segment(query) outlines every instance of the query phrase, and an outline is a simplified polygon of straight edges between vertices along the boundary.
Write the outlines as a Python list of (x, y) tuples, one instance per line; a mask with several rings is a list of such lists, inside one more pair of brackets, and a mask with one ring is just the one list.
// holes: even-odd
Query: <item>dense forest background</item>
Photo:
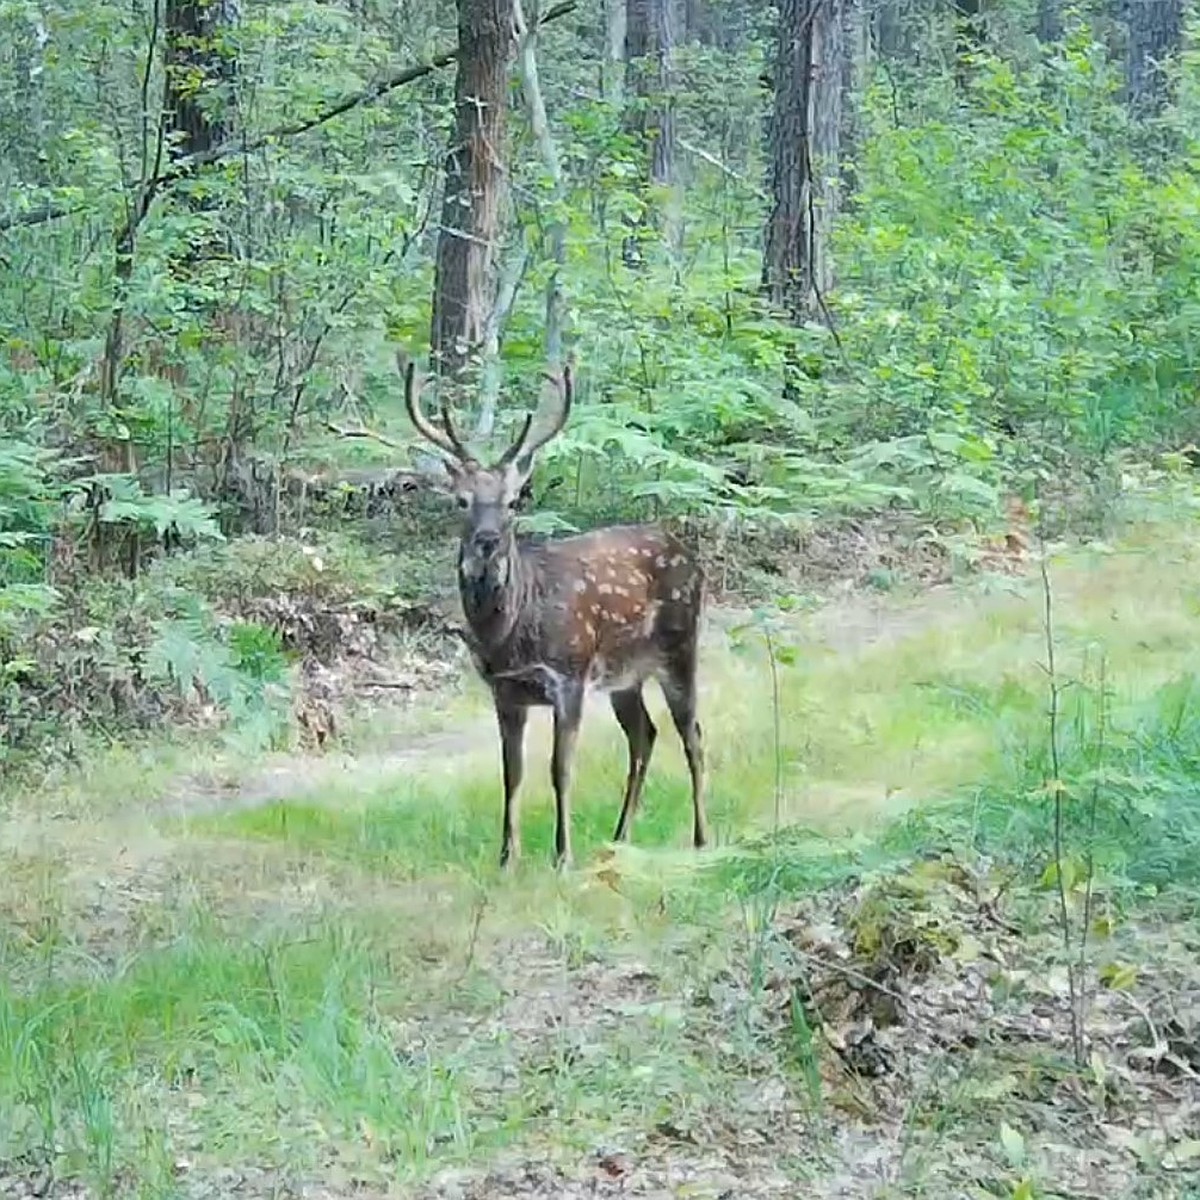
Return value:
[(65, 729), (157, 722), (183, 704), (224, 711), (273, 739), (286, 727), (278, 695), (294, 662), (346, 634), (408, 624), (434, 591), (453, 589), (446, 558), (452, 525), (404, 415), (396, 355), (416, 357), (480, 444), (500, 444), (569, 353), (577, 360), (577, 408), (566, 434), (543, 453), (526, 525), (543, 533), (632, 517), (689, 517), (710, 547), (756, 545), (768, 568), (813, 524), (888, 515), (963, 560), (1021, 504), (1095, 524), (1135, 463), (1189, 467), (1200, 383), (1200, 97), (1182, 0), (1065, 4), (1051, 0), (570, 0), (542, 10), (528, 0), (285, 2), (133, 0), (123, 3), (2, 1), (0, 33), (0, 756), (63, 738)]

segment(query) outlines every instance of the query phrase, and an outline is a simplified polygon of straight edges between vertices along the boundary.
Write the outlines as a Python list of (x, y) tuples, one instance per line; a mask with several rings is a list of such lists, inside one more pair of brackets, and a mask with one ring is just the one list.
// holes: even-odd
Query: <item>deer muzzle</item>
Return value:
[(507, 546), (502, 533), (490, 530), (479, 530), (464, 541), (460, 557), (460, 570), (464, 579), (475, 582), (488, 581), (491, 585), (503, 587), (509, 578)]

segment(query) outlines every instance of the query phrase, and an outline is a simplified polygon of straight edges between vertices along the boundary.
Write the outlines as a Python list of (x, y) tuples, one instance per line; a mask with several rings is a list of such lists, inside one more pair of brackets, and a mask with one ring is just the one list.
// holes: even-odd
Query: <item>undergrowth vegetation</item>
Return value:
[(305, 539), (241, 538), (155, 561), (137, 578), (72, 579), (52, 607), (36, 618), (27, 613), (7, 644), (0, 697), (0, 763), (14, 772), (33, 755), (73, 756), (82, 746), (121, 737), (137, 737), (173, 724), (196, 735), (229, 738), (247, 749), (291, 746), (319, 707), (326, 710), (349, 689), (402, 672), (414, 686), (436, 684), (446, 676), (435, 660), (444, 653), (448, 614), (437, 606), (444, 590), (415, 555), (398, 576), (392, 564), (356, 539), (334, 533)]

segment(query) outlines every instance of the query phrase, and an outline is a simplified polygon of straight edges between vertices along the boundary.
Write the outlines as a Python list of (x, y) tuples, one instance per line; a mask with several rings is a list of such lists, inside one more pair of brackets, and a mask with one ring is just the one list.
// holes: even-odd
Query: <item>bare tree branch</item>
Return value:
[(382, 433), (369, 428), (347, 428), (332, 422), (326, 422), (326, 430), (339, 438), (348, 439), (362, 439), (374, 441), (392, 449), (407, 449), (408, 447)]

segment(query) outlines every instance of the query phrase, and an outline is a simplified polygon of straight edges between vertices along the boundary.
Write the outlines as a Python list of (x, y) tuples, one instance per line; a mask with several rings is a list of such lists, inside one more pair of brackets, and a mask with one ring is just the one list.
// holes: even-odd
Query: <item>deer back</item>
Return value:
[(703, 601), (704, 579), (699, 561), (676, 537), (656, 527), (617, 526), (578, 536), (522, 546), (523, 568), (529, 587), (521, 620), (514, 629), (506, 665), (511, 669), (538, 664), (556, 674), (602, 690), (616, 690), (652, 673), (694, 646)]

